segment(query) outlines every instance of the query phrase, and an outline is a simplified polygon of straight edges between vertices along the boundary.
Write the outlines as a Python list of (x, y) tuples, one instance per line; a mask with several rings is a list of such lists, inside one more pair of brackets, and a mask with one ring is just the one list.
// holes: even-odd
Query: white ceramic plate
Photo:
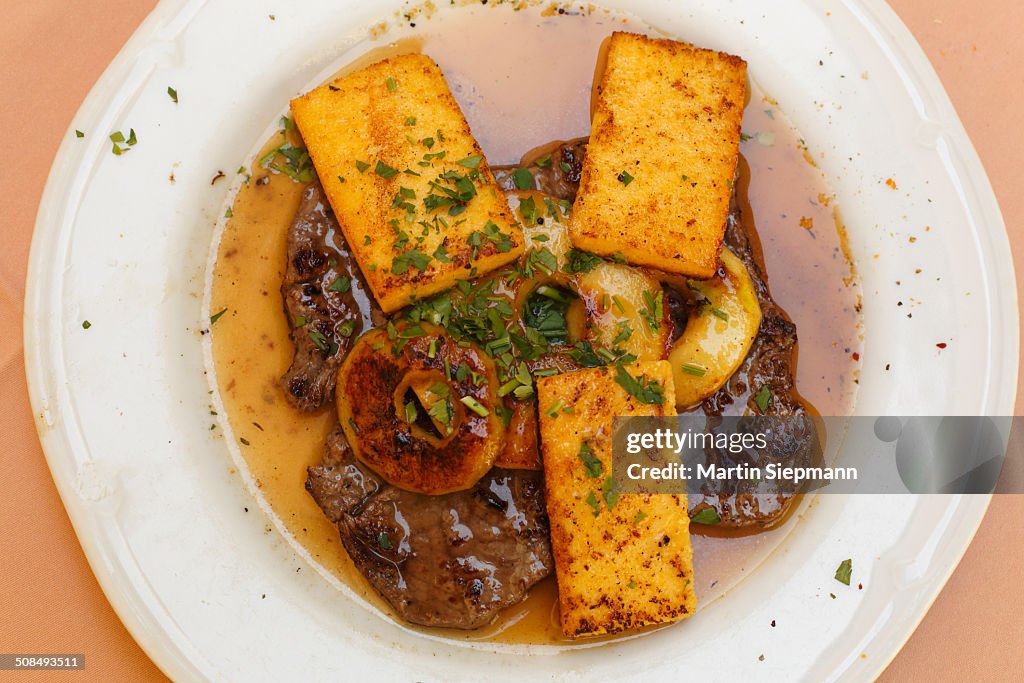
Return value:
[[(405, 680), (598, 679), (738, 673), (759, 679), (863, 679), (880, 672), (911, 633), (963, 553), (987, 507), (988, 497), (821, 497), (795, 526), (787, 541), (758, 570), (686, 623), (636, 640), (562, 653), (546, 648), (490, 651), (422, 637), (361, 608), (312, 570), (256, 510), (232, 466), (224, 441), (211, 430), (202, 346), (204, 273), (210, 241), (230, 187), (209, 182), (216, 171), (236, 169), (290, 98), (339, 65), (373, 25), (404, 6), (397, 2), (307, 0), (303, 3), (164, 0), (131, 39), (86, 100), (56, 158), (39, 212), (31, 258), (26, 306), (26, 360), (32, 401), (50, 468), (93, 570), (127, 628), (166, 673), (181, 680), (342, 680), (362, 675)], [(800, 128), (842, 205), (863, 287), (865, 339), (857, 414), (1012, 414), (1018, 358), (1018, 312), (1007, 238), (988, 180), (936, 76), (906, 29), (883, 3), (871, 1), (800, 2), (638, 0), (604, 3), (631, 11), (669, 34), (745, 56), (762, 86)], [(107, 134), (134, 127), (141, 143), (125, 156), (112, 156)], [(860, 592), (831, 579), (838, 562), (852, 556)], [(897, 300), (915, 301), (912, 323), (896, 307)], [(180, 105), (167, 98), (167, 85), (178, 88)], [(898, 192), (884, 186), (887, 177), (899, 178)]]

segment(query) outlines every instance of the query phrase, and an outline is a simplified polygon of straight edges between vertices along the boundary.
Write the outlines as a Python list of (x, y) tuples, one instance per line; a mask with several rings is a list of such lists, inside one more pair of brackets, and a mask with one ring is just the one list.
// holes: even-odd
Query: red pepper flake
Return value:
[(858, 352), (853, 352), (852, 354), (852, 358), (855, 362), (860, 360), (860, 357)]
[(863, 590), (863, 585), (864, 584), (860, 583), (858, 585), (858, 590)]
[(947, 344), (943, 342), (939, 342), (941, 343), (937, 343), (936, 345), (939, 349), (943, 349), (947, 348)]

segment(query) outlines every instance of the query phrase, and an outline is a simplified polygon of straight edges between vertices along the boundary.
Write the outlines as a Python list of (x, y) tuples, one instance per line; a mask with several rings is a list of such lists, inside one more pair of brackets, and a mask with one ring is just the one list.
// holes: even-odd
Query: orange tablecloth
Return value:
[[(38, 0), (5, 3), (0, 30), (0, 158), (6, 159), (0, 178), (0, 235), (0, 432), (3, 436), (3, 474), (0, 478), (0, 608), (0, 652), (86, 653), (88, 670), (50, 676), (79, 680), (163, 680), (163, 676), (132, 639), (106, 601), (85, 560), (53, 484), (37, 440), (24, 379), (21, 323), (26, 263), (39, 198), (57, 146), (79, 104), (108, 63), (154, 4), (151, 0)], [(1024, 139), (1018, 115), (1024, 110), (1024, 54), (1016, 27), (1024, 25), (1024, 5), (1014, 0), (994, 0), (966, 5), (960, 0), (893, 0), (894, 7), (924, 47), (950, 93), (990, 175), (1007, 222), (1018, 272), (1024, 274)], [(997, 497), (959, 568), (913, 637), (883, 676), (884, 680), (907, 680), (910, 676), (939, 680), (1019, 680), (1024, 667), (1024, 495)], [(44, 675), (1, 673), (0, 678), (23, 680)], [(1024, 408), (1022, 381), (1017, 412)]]

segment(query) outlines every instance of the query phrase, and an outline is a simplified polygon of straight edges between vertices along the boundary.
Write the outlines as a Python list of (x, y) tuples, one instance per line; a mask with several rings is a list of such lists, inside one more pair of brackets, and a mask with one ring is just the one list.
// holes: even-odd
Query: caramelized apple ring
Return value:
[(504, 444), (505, 428), (494, 407), (501, 401), (496, 394), (497, 381), (492, 360), (479, 348), (459, 346), (442, 328), (424, 323), (418, 326), (405, 325), (371, 330), (356, 342), (339, 370), (336, 396), (339, 421), (357, 458), (393, 485), (406, 490), (435, 495), (468, 489), (491, 469)]
[(740, 259), (727, 248), (723, 247), (720, 254), (720, 267), (713, 278), (706, 280), (688, 280), (685, 285), (701, 299), (690, 315), (684, 331), (671, 347), (668, 358), (673, 370), (677, 409), (682, 410), (694, 406), (713, 394), (734, 374), (746, 357), (757, 334), (761, 320), (761, 310), (754, 287), (746, 267)]

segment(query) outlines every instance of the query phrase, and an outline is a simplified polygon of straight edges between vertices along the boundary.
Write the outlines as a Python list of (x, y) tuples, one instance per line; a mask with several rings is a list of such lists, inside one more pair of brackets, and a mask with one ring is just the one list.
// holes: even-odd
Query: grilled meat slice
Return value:
[(318, 183), (314, 182), (305, 189), (287, 237), (287, 264), (281, 290), (295, 348), (294, 358), (281, 383), (288, 401), (301, 412), (313, 411), (332, 398), (337, 370), (353, 339), (362, 331), (365, 321), (356, 297), (362, 295), (364, 309), (374, 304), (362, 293), (366, 291), (357, 268), (349, 257), (345, 240)]
[(500, 610), (524, 600), (529, 588), (550, 573), (553, 567), (541, 472), (494, 468), (469, 490), (438, 496), (418, 494), (393, 487), (356, 460), (339, 426), (328, 436), (323, 462), (309, 469), (306, 487), (328, 518), (338, 527), (342, 542), (358, 569), (404, 620), (427, 626), (472, 629), (488, 624)]

